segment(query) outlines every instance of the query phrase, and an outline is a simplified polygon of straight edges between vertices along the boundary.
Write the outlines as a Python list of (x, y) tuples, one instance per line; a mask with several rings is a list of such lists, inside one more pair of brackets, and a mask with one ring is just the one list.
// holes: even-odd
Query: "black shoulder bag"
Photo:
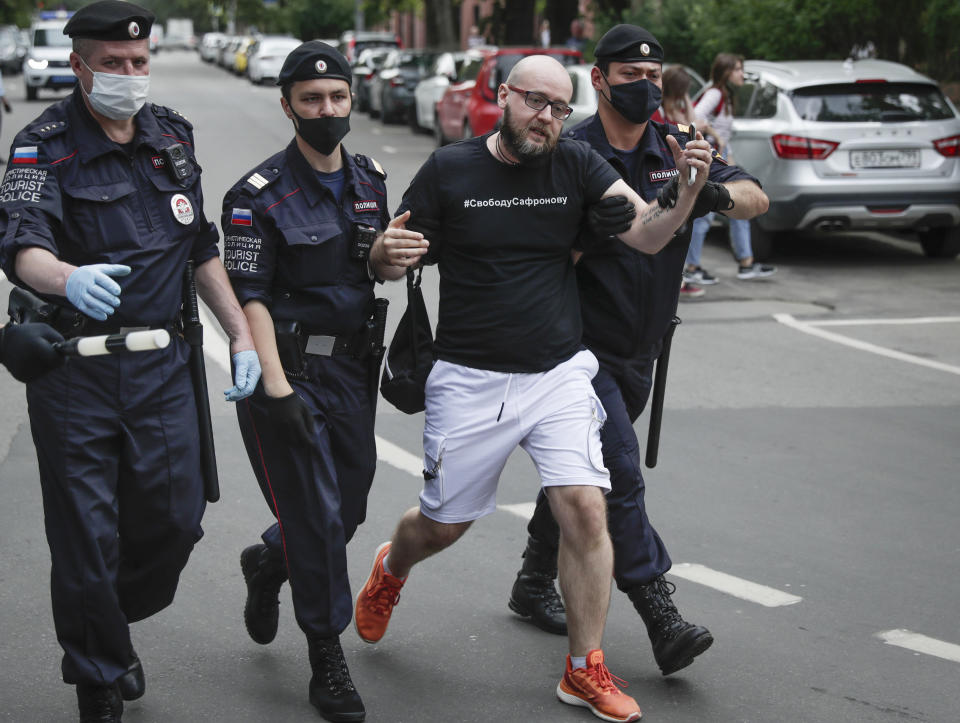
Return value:
[(433, 335), (422, 293), (420, 288), (422, 272), (422, 267), (415, 272), (408, 268), (406, 274), (408, 304), (399, 322), (387, 352), (380, 387), (381, 395), (395, 407), (406, 414), (413, 414), (425, 410), (425, 384), (433, 363)]

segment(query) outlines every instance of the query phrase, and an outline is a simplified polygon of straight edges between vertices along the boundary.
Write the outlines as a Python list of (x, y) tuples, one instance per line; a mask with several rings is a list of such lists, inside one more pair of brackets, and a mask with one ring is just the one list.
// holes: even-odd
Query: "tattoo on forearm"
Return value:
[(662, 215), (666, 211), (657, 204), (650, 204), (641, 219), (641, 224), (646, 225), (654, 221)]

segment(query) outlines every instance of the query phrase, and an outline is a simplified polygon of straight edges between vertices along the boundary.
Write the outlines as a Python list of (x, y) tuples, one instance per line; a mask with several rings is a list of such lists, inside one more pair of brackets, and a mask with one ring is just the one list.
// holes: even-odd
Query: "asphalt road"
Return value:
[[(624, 595), (614, 592), (604, 644), (612, 671), (627, 680), (648, 721), (921, 721), (949, 723), (960, 719), (956, 692), (960, 671), (960, 313), (960, 263), (926, 260), (910, 240), (853, 235), (801, 238), (780, 250), (777, 276), (764, 281), (736, 282), (733, 262), (719, 237), (708, 242), (703, 264), (722, 279), (704, 298), (681, 305), (682, 324), (675, 338), (659, 466), (647, 475), (648, 510), (675, 562), (676, 601), (686, 618), (709, 626), (717, 643), (690, 667), (666, 679), (659, 675), (642, 624)], [(341, 638), (370, 721), (587, 721), (590, 713), (559, 704), (553, 691), (562, 669), (565, 641), (520, 621), (505, 606), (525, 540), (524, 516), (538, 489), (534, 466), (518, 452), (503, 475), (496, 513), (478, 522), (460, 544), (417, 567), (405, 588), (387, 637), (376, 646), (365, 645), (349, 628)], [(229, 383), (222, 346), (211, 341), (208, 363), (223, 498), (206, 512), (205, 537), (192, 556), (173, 606), (132, 629), (148, 678), (148, 695), (126, 707), (125, 721), (319, 721), (306, 696), (309, 673), (305, 642), (293, 619), (288, 587), (283, 588), (280, 635), (266, 648), (249, 641), (242, 624), (243, 586), (237, 556), (271, 520), (248, 465), (232, 410), (219, 396)], [(0, 372), (0, 721), (75, 721), (75, 693), (59, 680), (59, 650), (52, 627), (39, 483), (21, 385)], [(177, 108), (194, 122), (209, 217), (218, 218), (221, 195), (241, 174), (287, 143), (293, 132), (280, 111), (277, 88), (255, 88), (184, 52), (155, 58), (151, 98)], [(363, 584), (375, 546), (389, 537), (401, 511), (417, 503), (421, 423), (381, 403), (378, 418), (380, 463), (367, 518), (349, 548), (351, 582)], [(390, 174), (391, 209), (432, 146), (432, 139), (356, 115), (347, 145), (378, 158)], [(2, 146), (51, 99), (25, 103), (19, 77), (4, 80), (15, 111), (4, 118)], [(385, 285), (394, 324), (403, 307), (403, 285)], [(428, 304), (435, 303), (435, 274), (425, 274)]]

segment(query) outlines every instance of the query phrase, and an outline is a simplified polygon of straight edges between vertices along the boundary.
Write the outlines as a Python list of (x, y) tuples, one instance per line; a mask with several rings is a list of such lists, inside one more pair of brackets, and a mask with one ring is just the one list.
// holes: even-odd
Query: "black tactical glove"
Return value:
[(701, 217), (711, 212), (716, 211), (724, 212), (730, 210), (734, 207), (734, 203), (731, 198), (728, 189), (722, 184), (714, 182), (708, 180), (698, 195), (690, 215), (694, 218)]
[(289, 395), (282, 397), (272, 397), (266, 396), (267, 410), (270, 419), (278, 428), (283, 436), (287, 438), (295, 445), (313, 446), (314, 442), (313, 434), (314, 420), (307, 404), (295, 391)]
[(673, 208), (676, 204), (678, 198), (679, 188), (678, 176), (674, 175), (658, 190), (657, 197), (658, 205), (662, 208)]
[(632, 202), (625, 196), (609, 196), (591, 205), (588, 209), (588, 230), (595, 236), (601, 238), (607, 238), (627, 231), (636, 215), (636, 209)]
[(21, 382), (31, 382), (64, 363), (64, 358), (54, 349), (53, 344), (64, 340), (61, 334), (48, 325), (42, 323), (11, 324), (0, 330), (0, 361), (6, 365), (12, 375)]

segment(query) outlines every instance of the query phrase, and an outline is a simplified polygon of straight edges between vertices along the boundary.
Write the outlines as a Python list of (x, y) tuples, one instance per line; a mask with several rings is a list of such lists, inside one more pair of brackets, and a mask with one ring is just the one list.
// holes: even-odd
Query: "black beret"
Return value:
[(318, 40), (313, 40), (302, 44), (289, 53), (285, 60), (278, 76), (277, 85), (284, 85), (292, 82), (316, 79), (342, 79), (352, 86), (352, 73), (350, 64), (342, 54), (330, 45)]
[(74, 13), (64, 28), (63, 33), (73, 38), (88, 38), (100, 40), (135, 40), (149, 38), (151, 27), (156, 17), (151, 11), (123, 0), (100, 0), (84, 7)]
[(613, 27), (602, 36), (595, 47), (594, 55), (597, 60), (620, 62), (626, 62), (647, 61), (660, 63), (664, 62), (664, 53), (662, 47), (650, 32), (639, 26), (627, 24), (620, 24)]

